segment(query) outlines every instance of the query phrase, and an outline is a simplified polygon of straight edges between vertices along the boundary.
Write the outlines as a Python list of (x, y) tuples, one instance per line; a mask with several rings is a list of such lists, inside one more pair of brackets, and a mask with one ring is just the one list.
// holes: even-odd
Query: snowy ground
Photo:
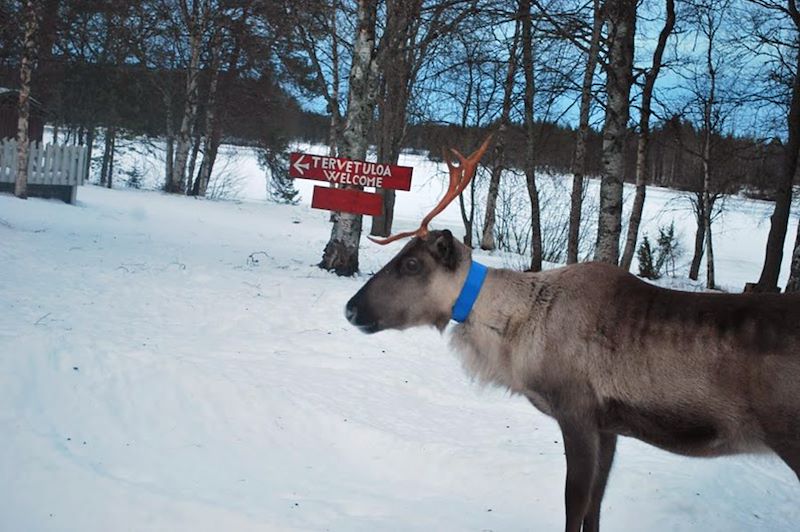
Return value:
[[(422, 330), (364, 336), (348, 325), (341, 314), (345, 302), (402, 244), (381, 248), (364, 243), (361, 278), (340, 279), (315, 267), (328, 236), (327, 212), (256, 202), (210, 202), (155, 193), (82, 187), (77, 206), (35, 199), (25, 202), (0, 194), (0, 457), (0, 531), (237, 530), (371, 531), (376, 530), (559, 530), (562, 525), (563, 450), (558, 426), (519, 398), (471, 384), (438, 332)], [(674, 456), (632, 440), (622, 441), (604, 505), (605, 530), (798, 530), (800, 489), (794, 474), (776, 458), (761, 456), (700, 460)], [(769, 205), (736, 200), (718, 234), (719, 279), (734, 289), (758, 276)], [(398, 195), (400, 229), (413, 224), (420, 210), (435, 202), (441, 183), (429, 176), (404, 200)], [(649, 222), (667, 215), (672, 192), (653, 191)], [(482, 261), (498, 267), (510, 259), (503, 256), (481, 256)], [(457, 215), (450, 210), (437, 225), (456, 227)]]

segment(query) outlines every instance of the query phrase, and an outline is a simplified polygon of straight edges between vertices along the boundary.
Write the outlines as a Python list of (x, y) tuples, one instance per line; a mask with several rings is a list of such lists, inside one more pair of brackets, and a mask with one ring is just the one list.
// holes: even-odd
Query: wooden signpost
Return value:
[[(289, 177), (325, 181), (336, 184), (410, 191), (412, 173), (413, 169), (408, 167), (360, 161), (343, 158), (314, 155), (294, 152), (290, 154)], [(379, 194), (348, 188), (335, 188), (315, 186), (312, 201), (312, 207), (322, 209), (377, 216), (382, 214), (382, 200)]]

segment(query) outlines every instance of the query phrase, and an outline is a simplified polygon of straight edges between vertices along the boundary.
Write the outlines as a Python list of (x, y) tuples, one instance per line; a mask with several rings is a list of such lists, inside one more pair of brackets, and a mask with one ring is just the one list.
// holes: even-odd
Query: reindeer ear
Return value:
[(432, 248), (432, 252), (437, 261), (449, 269), (454, 270), (457, 264), (457, 250), (454, 242), (454, 238), (452, 234), (449, 230), (445, 229), (437, 234), (434, 240)]

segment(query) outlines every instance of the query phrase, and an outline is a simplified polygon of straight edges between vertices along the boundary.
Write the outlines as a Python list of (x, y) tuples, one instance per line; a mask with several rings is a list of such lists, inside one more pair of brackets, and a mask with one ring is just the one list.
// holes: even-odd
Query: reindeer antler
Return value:
[(443, 148), (443, 157), (448, 166), (449, 174), (449, 182), (448, 189), (444, 196), (433, 209), (423, 219), (419, 228), (413, 231), (398, 233), (383, 239), (378, 239), (368, 236), (371, 241), (377, 244), (384, 245), (406, 237), (423, 236), (428, 235), (428, 225), (434, 217), (440, 213), (464, 190), (476, 173), (478, 164), (488, 147), (492, 138), (491, 133), (484, 141), (479, 148), (468, 157), (463, 156), (459, 151), (452, 148), (450, 150), (460, 162), (457, 166), (453, 164)]

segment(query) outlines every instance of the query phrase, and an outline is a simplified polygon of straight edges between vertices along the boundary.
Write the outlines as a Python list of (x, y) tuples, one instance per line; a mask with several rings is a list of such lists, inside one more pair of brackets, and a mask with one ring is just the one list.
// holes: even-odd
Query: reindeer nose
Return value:
[(346, 304), (345, 313), (346, 319), (352, 324), (356, 325), (357, 311), (355, 305), (353, 305), (352, 300)]

